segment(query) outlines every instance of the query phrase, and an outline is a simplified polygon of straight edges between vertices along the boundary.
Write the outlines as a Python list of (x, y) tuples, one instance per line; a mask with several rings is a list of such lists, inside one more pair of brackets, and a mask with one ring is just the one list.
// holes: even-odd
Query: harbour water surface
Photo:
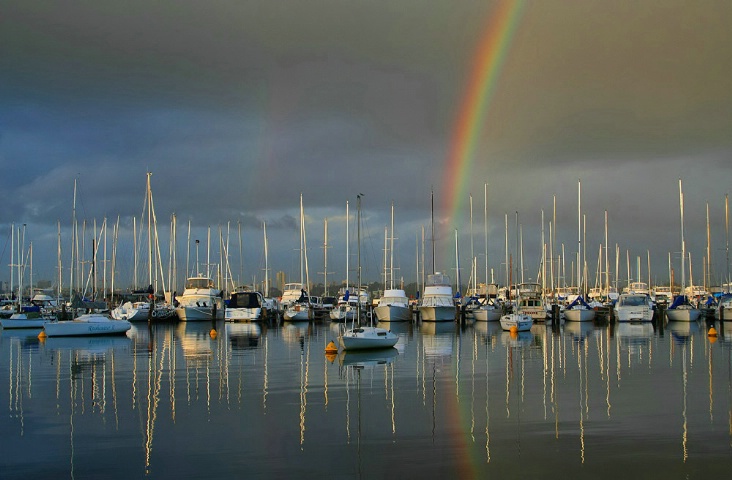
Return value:
[(732, 470), (732, 323), (717, 324), (720, 336), (710, 342), (706, 323), (602, 324), (564, 322), (561, 326), (534, 325), (532, 331), (511, 336), (497, 324), (405, 323), (387, 325), (401, 336), (396, 349), (355, 354), (324, 355), (325, 344), (337, 338), (337, 323), (224, 324), (196, 323), (157, 325), (136, 324), (126, 337), (37, 338), (37, 331), (0, 331), (0, 469), (3, 479), (54, 478), (94, 479), (167, 478), (518, 478), (698, 478), (716, 475), (725, 479)]

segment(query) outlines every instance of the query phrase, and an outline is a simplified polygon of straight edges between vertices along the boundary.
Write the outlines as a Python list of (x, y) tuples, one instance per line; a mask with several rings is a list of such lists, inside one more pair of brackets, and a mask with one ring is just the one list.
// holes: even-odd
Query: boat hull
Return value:
[(343, 331), (339, 337), (339, 343), (342, 349), (347, 351), (376, 349), (393, 347), (398, 342), (398, 336), (392, 332), (382, 328), (376, 327), (359, 327)]
[(411, 321), (411, 311), (409, 307), (398, 305), (380, 305), (374, 308), (374, 312), (378, 320), (391, 322), (400, 321)]
[(262, 308), (227, 308), (225, 311), (225, 320), (230, 322), (247, 321), (256, 321), (261, 320), (262, 316)]
[(66, 336), (110, 335), (124, 335), (131, 327), (131, 322), (124, 320), (114, 320), (101, 314), (87, 314), (70, 321), (46, 322), (43, 326), (45, 334), (49, 337)]
[(445, 306), (419, 306), (420, 318), (423, 321), (455, 321), (456, 311), (455, 307)]
[(306, 306), (295, 305), (286, 309), (286, 310), (283, 316), (284, 320), (291, 321), (307, 321), (311, 319), (311, 309)]
[(473, 311), (474, 319), (478, 321), (492, 322), (499, 321), (502, 315), (501, 310), (497, 308), (478, 308)]
[(44, 324), (50, 320), (42, 317), (30, 318), (25, 314), (21, 313), (19, 314), (14, 314), (9, 318), (4, 318), (0, 319), (0, 325), (4, 329), (43, 328)]
[[(212, 307), (179, 307), (174, 310), (181, 321), (210, 321), (214, 320), (214, 313)], [(224, 308), (216, 308), (215, 320), (224, 319)]]
[(666, 310), (666, 314), (669, 321), (673, 321), (690, 322), (696, 321), (701, 317), (701, 312), (699, 309), (691, 308), (675, 308)]
[(523, 314), (512, 314), (503, 315), (500, 319), (501, 328), (506, 331), (511, 331), (514, 327), (518, 331), (529, 331), (533, 323), (533, 319), (529, 315)]
[(614, 313), (616, 320), (620, 322), (651, 322), (653, 317), (653, 310), (649, 308), (615, 308)]
[(591, 309), (583, 308), (571, 308), (564, 311), (565, 320), (579, 322), (592, 321), (595, 316), (595, 311)]

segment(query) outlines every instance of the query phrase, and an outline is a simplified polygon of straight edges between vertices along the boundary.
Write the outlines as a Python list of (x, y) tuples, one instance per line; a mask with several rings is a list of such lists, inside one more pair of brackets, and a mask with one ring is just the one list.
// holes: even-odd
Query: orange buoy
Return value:
[(327, 353), (325, 354), (326, 360), (327, 360), (331, 363), (333, 363), (337, 357), (337, 354), (335, 353)]
[(43, 341), (44, 340), (47, 338), (47, 333), (46, 335), (45, 330), (42, 330), (39, 334), (38, 336), (39, 340)]
[(325, 348), (325, 353), (328, 354), (336, 354), (338, 353), (338, 349), (336, 345), (333, 341), (330, 341)]
[(518, 333), (518, 329), (516, 325), (510, 327), (509, 332), (513, 334), (517, 334)]
[(709, 330), (708, 331), (708, 336), (711, 337), (717, 337), (718, 334), (714, 326), (711, 326)]
[(217, 331), (214, 329), (212, 329), (209, 334), (212, 339), (215, 339), (217, 336)]

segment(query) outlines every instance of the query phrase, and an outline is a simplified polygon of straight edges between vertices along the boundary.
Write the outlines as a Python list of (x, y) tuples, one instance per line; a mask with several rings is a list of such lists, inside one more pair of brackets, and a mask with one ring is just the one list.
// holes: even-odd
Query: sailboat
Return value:
[(139, 300), (125, 302), (112, 310), (111, 315), (115, 320), (144, 321), (153, 319), (157, 321), (170, 320), (175, 318), (176, 313), (173, 306), (165, 303), (155, 302), (155, 285), (157, 285), (158, 269), (160, 269), (160, 278), (163, 278), (163, 291), (165, 291), (164, 279), (160, 262), (160, 253), (157, 230), (157, 222), (153, 202), (151, 183), (152, 172), (147, 172), (146, 194), (143, 212), (143, 217), (147, 216), (148, 258), (148, 288), (144, 290), (138, 290), (131, 293)]
[(564, 312), (565, 320), (572, 321), (592, 321), (595, 316), (595, 310), (590, 307), (585, 300), (584, 295), (583, 275), (582, 274), (584, 269), (582, 253), (582, 225), (581, 202), (581, 183), (578, 179), (578, 240), (577, 273), (579, 293), (575, 300), (565, 308)]
[[(394, 251), (394, 206), (392, 201), (391, 210), (391, 226), (389, 274), (389, 288), (385, 290), (377, 305), (374, 310), (375, 315), (379, 321), (393, 322), (400, 321), (411, 321), (411, 312), (408, 299), (404, 290), (395, 288), (394, 285), (394, 267), (393, 263)], [(386, 257), (384, 263), (386, 264)]]
[[(18, 254), (18, 264), (13, 264), (15, 238), (13, 225), (11, 228), (11, 291), (13, 290), (12, 285), (12, 279), (13, 275), (12, 268), (17, 266), (18, 284), (18, 296), (16, 302), (10, 305), (15, 312), (7, 318), (0, 318), (0, 325), (3, 329), (42, 328), (44, 323), (50, 320), (49, 316), (41, 313), (40, 307), (34, 305), (30, 306), (26, 306), (22, 305), (23, 281), (23, 271), (25, 268), (25, 262), (22, 253)], [(32, 242), (29, 248), (29, 255), (31, 259), (31, 288), (32, 286)], [(24, 247), (20, 245), (20, 233), (18, 231), (19, 251), (23, 251)]]
[(681, 235), (681, 274), (682, 274), (680, 294), (674, 298), (673, 302), (666, 312), (669, 321), (678, 321), (693, 322), (699, 319), (701, 312), (698, 308), (692, 306), (685, 294), (685, 251), (684, 228), (684, 209), (682, 185), (682, 181), (679, 177), (679, 197), (680, 213)]
[[(499, 321), (502, 314), (500, 306), (496, 305), (494, 302), (496, 296), (497, 286), (489, 282), (488, 277), (488, 234), (487, 211), (487, 182), (484, 186), (484, 238), (485, 250), (484, 254), (485, 260), (485, 283), (482, 289), (482, 302), (479, 308), (473, 311), (473, 316), (476, 321)], [(477, 267), (476, 269), (476, 277), (477, 275)]]
[[(517, 331), (517, 332), (528, 331), (530, 330), (533, 324), (533, 318), (528, 314), (524, 313), (519, 310), (519, 304), (518, 301), (512, 306), (512, 310), (500, 317), (500, 323), (503, 330), (512, 332)], [(511, 294), (511, 287), (508, 290), (508, 298), (507, 302), (510, 306), (511, 302), (510, 296)], [(518, 245), (518, 212), (516, 212), (517, 236), (517, 247)], [(517, 297), (519, 293), (518, 287), (516, 290)], [(509, 280), (509, 286), (511, 283)]]
[(291, 302), (286, 308), (283, 317), (287, 321), (306, 321), (312, 318), (312, 307), (310, 303), (310, 298), (304, 286), (305, 280), (303, 276), (306, 269), (305, 265), (307, 262), (305, 251), (306, 240), (305, 239), (305, 230), (303, 201), (302, 194), (300, 194), (300, 284), (290, 284), (290, 293), (299, 285), (300, 289), (300, 294), (295, 301)]
[[(351, 323), (350, 329), (346, 323), (340, 325), (338, 341), (342, 349), (347, 351), (384, 348), (389, 348), (394, 346), (398, 340), (398, 336), (389, 330), (382, 328), (373, 326), (373, 316), (370, 316), (370, 326), (360, 326), (360, 310), (361, 306), (359, 302), (358, 307), (359, 312)], [(359, 292), (361, 288), (360, 242), (361, 194), (357, 195), (358, 218), (357, 222), (358, 252), (358, 264), (357, 271)]]
[(725, 216), (726, 238), (726, 274), (723, 293), (718, 302), (715, 312), (715, 318), (716, 318), (722, 321), (728, 321), (732, 320), (732, 295), (730, 291), (729, 252), (729, 226), (728, 203), (728, 195), (725, 195)]
[(349, 203), (346, 201), (346, 282), (345, 286), (339, 290), (337, 304), (329, 311), (329, 316), (332, 321), (343, 322), (353, 321), (360, 310), (360, 307), (365, 307), (367, 300), (367, 293), (359, 288), (358, 292), (353, 292), (350, 285), (349, 276), (350, 269), (349, 266), (350, 255), (349, 248), (350, 241), (349, 234), (349, 224), (350, 220)]

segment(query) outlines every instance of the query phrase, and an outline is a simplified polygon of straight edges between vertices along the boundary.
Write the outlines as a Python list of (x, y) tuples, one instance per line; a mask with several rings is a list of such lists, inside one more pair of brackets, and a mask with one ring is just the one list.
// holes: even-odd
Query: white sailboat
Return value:
[[(148, 290), (132, 292), (138, 299), (134, 301), (128, 301), (111, 310), (111, 316), (117, 320), (140, 321), (153, 320), (157, 321), (172, 320), (176, 314), (175, 308), (171, 305), (163, 302), (155, 302), (156, 287), (160, 278), (162, 285), (162, 292), (166, 291), (165, 279), (160, 254), (159, 240), (157, 230), (157, 221), (153, 201), (151, 182), (152, 172), (147, 172), (146, 194), (142, 217), (147, 217), (147, 226)], [(137, 258), (137, 251), (134, 256)], [(137, 238), (134, 243), (137, 244)]]
[[(516, 304), (512, 306), (512, 310), (500, 317), (500, 323), (503, 330), (511, 332), (516, 332), (529, 331), (533, 323), (533, 318), (529, 315), (520, 311), (518, 307), (518, 299)], [(510, 296), (511, 294), (511, 288), (508, 288), (508, 295), (509, 297), (507, 302), (510, 306), (511, 302)], [(518, 239), (518, 212), (516, 212), (517, 238)], [(518, 295), (519, 291), (517, 287), (516, 294)], [(509, 263), (507, 267), (511, 268)], [(518, 248), (518, 240), (517, 241), (517, 250)], [(509, 286), (511, 283), (509, 278), (509, 280)]]
[[(483, 287), (481, 306), (473, 311), (475, 321), (499, 321), (502, 314), (502, 308), (494, 302), (497, 293), (492, 290), (498, 290), (495, 284), (489, 283), (488, 274), (488, 234), (487, 211), (487, 182), (484, 186), (484, 245), (485, 249), (484, 253), (485, 263), (485, 283)], [(477, 276), (477, 268), (476, 273)]]
[(49, 337), (66, 336), (114, 335), (121, 335), (126, 333), (131, 327), (131, 323), (126, 320), (116, 320), (104, 314), (93, 313), (80, 315), (72, 320), (65, 321), (49, 322), (44, 323), (42, 335)]
[[(341, 348), (346, 351), (372, 349), (385, 348), (393, 347), (398, 342), (398, 336), (389, 330), (382, 328), (373, 326), (373, 316), (370, 316), (370, 326), (361, 326), (357, 323), (357, 319), (360, 320), (360, 302), (358, 308), (359, 311), (349, 328), (346, 323), (340, 325), (338, 340)], [(360, 224), (361, 202), (361, 194), (357, 195), (358, 209), (357, 232), (358, 230), (358, 265), (357, 270), (359, 291), (361, 289), (360, 238)]]
[(680, 294), (674, 298), (673, 304), (666, 310), (668, 321), (676, 321), (693, 322), (698, 320), (701, 314), (700, 310), (692, 305), (685, 294), (685, 251), (684, 228), (684, 209), (682, 185), (682, 181), (679, 177), (679, 196), (680, 214), (681, 236), (681, 273), (682, 277)]
[(565, 308), (564, 312), (565, 320), (572, 321), (592, 321), (595, 316), (595, 310), (590, 307), (586, 302), (584, 298), (584, 293), (585, 289), (583, 283), (583, 277), (582, 273), (584, 269), (584, 264), (582, 254), (582, 225), (581, 202), (581, 183), (578, 179), (578, 243), (577, 266), (577, 276), (578, 280), (579, 294), (573, 302)]
[[(300, 194), (300, 283), (295, 285), (300, 285), (300, 295), (295, 301), (286, 306), (283, 317), (287, 321), (307, 321), (313, 318), (313, 311), (309, 296), (305, 287), (305, 280), (303, 276), (307, 269), (306, 246), (303, 201), (302, 194)], [(309, 281), (306, 283), (309, 285)]]

